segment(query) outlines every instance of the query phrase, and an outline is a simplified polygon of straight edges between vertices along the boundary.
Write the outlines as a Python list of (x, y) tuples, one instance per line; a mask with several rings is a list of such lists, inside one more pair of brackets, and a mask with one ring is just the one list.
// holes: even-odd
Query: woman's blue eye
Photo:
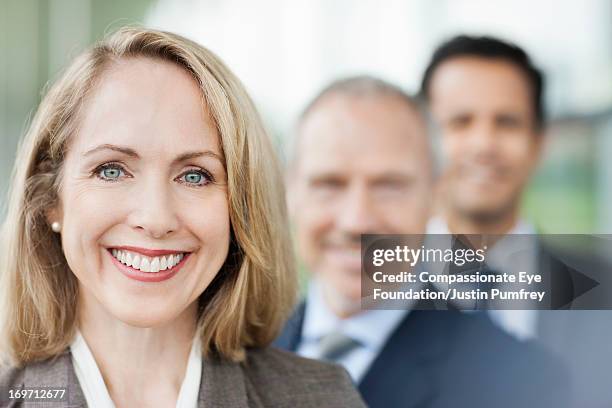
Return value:
[(181, 181), (191, 185), (195, 185), (200, 186), (204, 185), (210, 182), (211, 177), (204, 173), (204, 171), (198, 170), (191, 170), (184, 173), (180, 178)]
[(199, 184), (201, 181), (203, 177), (201, 174), (196, 173), (192, 172), (185, 175), (185, 179), (188, 183), (195, 184)]
[(121, 168), (117, 166), (106, 166), (98, 170), (98, 175), (101, 179), (109, 181), (115, 181), (117, 180), (125, 174), (122, 168)]

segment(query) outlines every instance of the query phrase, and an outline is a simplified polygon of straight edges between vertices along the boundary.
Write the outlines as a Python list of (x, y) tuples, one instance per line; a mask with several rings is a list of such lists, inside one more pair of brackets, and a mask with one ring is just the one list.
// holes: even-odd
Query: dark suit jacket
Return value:
[[(311, 408), (334, 407), (338, 408), (353, 407), (357, 408), (365, 406), (351, 382), (345, 370), (336, 366), (298, 357), (290, 353), (272, 348), (247, 351), (247, 359), (242, 363), (214, 360), (206, 360), (203, 364), (198, 406), (219, 408), (262, 407)], [(0, 407), (20, 407), (24, 406), (41, 407), (86, 407), (86, 402), (74, 371), (69, 350), (54, 359), (28, 365), (24, 369), (0, 367)], [(45, 387), (66, 388), (67, 401), (50, 404), (25, 404), (7, 401), (7, 389), (12, 388)]]
[[(430, 408), (452, 407), (457, 408), (505, 407), (510, 408), (524, 407), (559, 408), (567, 406), (569, 387), (565, 368), (558, 360), (534, 344), (519, 342), (496, 327), (484, 313), (470, 314), (454, 311), (421, 311), (415, 310), (410, 312), (393, 333), (380, 353), (369, 368), (358, 387), (366, 403), (373, 408), (413, 407)], [(301, 304), (277, 341), (278, 346), (295, 351), (300, 341), (305, 305)]]
[[(603, 408), (612, 407), (612, 391), (610, 387), (610, 372), (612, 365), (612, 348), (610, 344), (612, 337), (612, 310), (539, 310), (537, 320), (537, 339), (542, 346), (560, 356), (568, 368), (573, 396), (570, 406), (574, 408)], [(580, 256), (566, 251), (562, 253), (542, 246), (538, 254), (540, 269), (564, 278), (556, 280), (561, 282), (565, 279), (570, 282), (564, 285), (559, 283), (563, 287), (558, 298), (568, 298), (567, 293), (571, 291), (571, 297), (576, 299), (569, 304), (561, 305), (562, 309), (574, 308), (587, 309), (592, 305), (609, 305), (610, 301), (611, 274), (612, 268), (609, 263), (598, 256)], [(602, 284), (584, 296), (579, 295), (590, 286), (588, 281), (575, 272), (581, 273)]]

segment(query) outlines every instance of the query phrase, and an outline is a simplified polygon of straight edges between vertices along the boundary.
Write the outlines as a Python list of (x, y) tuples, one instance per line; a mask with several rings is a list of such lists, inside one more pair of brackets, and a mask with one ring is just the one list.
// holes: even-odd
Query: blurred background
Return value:
[(337, 77), (354, 74), (372, 74), (394, 82), (411, 92), (417, 91), (422, 73), (434, 48), (442, 41), (458, 33), (495, 35), (526, 48), (547, 78), (546, 100), (550, 123), (544, 159), (524, 201), (524, 210), (543, 233), (612, 233), (612, 212), (608, 208), (612, 200), (612, 146), (612, 2), (608, 0), (495, 0), (384, 0), (332, 0), (256, 1), (239, 0), (0, 0), (0, 202), (4, 203), (17, 144), (40, 100), (45, 85), (56, 77), (62, 68), (87, 45), (120, 26), (137, 23), (176, 32), (194, 39), (219, 54), (246, 84), (280, 149), (290, 135), (293, 121), (304, 105), (322, 87)]

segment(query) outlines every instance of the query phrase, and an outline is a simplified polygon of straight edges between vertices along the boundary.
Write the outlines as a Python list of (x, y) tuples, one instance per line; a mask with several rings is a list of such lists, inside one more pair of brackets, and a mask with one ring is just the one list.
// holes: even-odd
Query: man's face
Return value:
[(446, 192), (444, 204), (465, 215), (482, 219), (495, 219), (516, 208), (522, 191), (538, 160), (541, 138), (536, 128), (530, 88), (525, 75), (518, 67), (504, 60), (473, 57), (461, 57), (447, 61), (440, 65), (433, 75), (430, 87), (430, 99), (432, 115), (441, 132), (442, 153), (444, 160), (444, 177)]
[(299, 130), (296, 158), (288, 180), (289, 202), (295, 224), (300, 254), (309, 270), (323, 281), (327, 293), (333, 295), (334, 300), (354, 303), (359, 301), (361, 293), (360, 235), (368, 233), (423, 233), (427, 221), (431, 187), (430, 160), (424, 126), (418, 114), (405, 102), (396, 97), (385, 96), (358, 98), (330, 94), (308, 116)]

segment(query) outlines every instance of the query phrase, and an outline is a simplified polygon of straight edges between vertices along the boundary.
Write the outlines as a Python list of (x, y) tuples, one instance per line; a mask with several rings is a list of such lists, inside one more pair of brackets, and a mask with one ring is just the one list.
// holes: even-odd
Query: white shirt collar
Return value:
[[(489, 266), (499, 272), (508, 270), (509, 261), (513, 266), (512, 270), (537, 270), (537, 243), (536, 230), (533, 225), (520, 218), (509, 232), (494, 245), (487, 254), (486, 261)], [(489, 310), (488, 313), (495, 324), (521, 340), (535, 338), (537, 330), (537, 313), (533, 310)], [(427, 227), (427, 234), (450, 234), (446, 221), (441, 216), (434, 216), (429, 221)], [(524, 235), (517, 238), (516, 235)]]
[[(519, 258), (522, 260), (525, 265), (526, 270), (532, 270), (535, 265), (537, 255), (536, 250), (537, 246), (535, 237), (529, 237), (524, 235), (532, 235), (536, 234), (535, 227), (521, 218), (516, 223), (504, 237), (500, 238), (498, 242), (491, 248), (487, 254), (487, 264), (492, 268), (502, 272), (508, 268), (509, 257), (520, 254)], [(448, 226), (445, 220), (439, 216), (435, 216), (430, 219), (427, 226), (427, 234), (450, 234)], [(523, 235), (523, 237), (513, 237), (516, 235)], [(516, 264), (516, 258), (511, 263)]]
[[(77, 333), (70, 347), (74, 369), (88, 406), (92, 407), (107, 408), (116, 408), (110, 397), (102, 376), (89, 347), (80, 332)], [(193, 342), (188, 359), (186, 373), (179, 392), (176, 408), (197, 408), (202, 370), (202, 356), (200, 339), (197, 335)]]
[[(443, 217), (439, 216), (435, 216), (430, 218), (427, 225), (427, 234), (448, 234), (452, 233), (449, 230), (448, 225)], [(534, 226), (523, 219), (519, 219), (516, 223), (510, 230), (506, 235), (525, 234), (535, 234), (536, 232)]]
[(310, 283), (308, 291), (302, 334), (305, 341), (317, 341), (334, 330), (339, 330), (344, 334), (357, 341), (364, 347), (376, 350), (381, 347), (407, 314), (408, 310), (366, 310), (344, 319), (337, 317), (327, 306), (323, 298), (319, 282), (314, 278)]

